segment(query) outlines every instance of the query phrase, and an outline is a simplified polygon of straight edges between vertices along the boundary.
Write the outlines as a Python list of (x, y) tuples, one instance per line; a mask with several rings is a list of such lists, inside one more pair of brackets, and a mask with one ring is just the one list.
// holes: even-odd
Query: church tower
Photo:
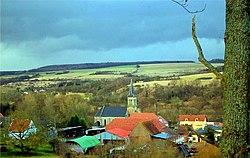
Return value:
[(131, 81), (130, 85), (129, 94), (127, 96), (127, 112), (129, 116), (131, 114), (138, 111), (137, 106), (137, 97), (135, 93), (133, 83), (131, 78)]

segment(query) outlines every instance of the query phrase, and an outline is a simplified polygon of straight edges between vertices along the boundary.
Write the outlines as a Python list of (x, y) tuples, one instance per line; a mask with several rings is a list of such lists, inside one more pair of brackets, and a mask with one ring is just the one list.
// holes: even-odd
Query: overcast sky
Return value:
[[(47, 65), (77, 63), (96, 62), (137, 61), (174, 60), (192, 60), (197, 61), (197, 51), (191, 36), (191, 20), (193, 15), (189, 14), (182, 8), (169, 0), (125, 0), (121, 1), (115, 0), (100, 0), (96, 1), (74, 0), (1, 0), (1, 39), (0, 43), (1, 49), (1, 70), (25, 70), (39, 67)], [(206, 3), (206, 10), (196, 15), (197, 34), (200, 40), (205, 55), (207, 59), (218, 58), (224, 58), (224, 46), (223, 37), (225, 29), (225, 4), (224, 0), (189, 0), (189, 10), (196, 10), (202, 9)]]

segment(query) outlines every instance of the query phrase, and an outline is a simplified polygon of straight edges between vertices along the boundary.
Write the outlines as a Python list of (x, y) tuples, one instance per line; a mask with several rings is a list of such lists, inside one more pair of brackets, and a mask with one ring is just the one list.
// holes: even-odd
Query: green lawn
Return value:
[(197, 74), (193, 75), (181, 76), (179, 80), (168, 80), (154, 81), (146, 82), (142, 82), (138, 81), (140, 82), (134, 84), (136, 87), (136, 85), (145, 86), (152, 86), (156, 84), (157, 84), (164, 86), (168, 86), (172, 81), (172, 83), (175, 82), (177, 84), (184, 83), (182, 82), (191, 83), (195, 82), (198, 83), (198, 81), (201, 85), (205, 85), (210, 83), (214, 80), (217, 80), (215, 75), (212, 73), (205, 73), (203, 74)]
[(20, 149), (13, 147), (8, 147), (8, 148), (7, 152), (0, 152), (0, 157), (4, 157), (7, 158), (11, 157), (20, 158), (35, 158), (33, 157), (40, 158), (59, 158), (59, 156), (52, 152), (52, 149), (50, 145), (45, 144), (43, 145), (36, 150), (38, 151), (32, 151), (24, 153), (22, 153)]
[(141, 66), (137, 74), (138, 75), (155, 76), (168, 76), (177, 75), (189, 72), (196, 72), (202, 69), (206, 69), (205, 68), (202, 64), (194, 63), (168, 63), (164, 64), (153, 64), (139, 65)]
[(41, 152), (35, 153), (28, 153), (30, 154), (26, 153), (26, 154), (18, 152), (1, 152), (0, 155), (0, 157), (7, 158), (15, 157), (16, 158), (59, 158), (61, 157), (53, 153), (45, 153)]
[(56, 75), (57, 74), (52, 74), (40, 73), (41, 76), (38, 78), (36, 79), (40, 80), (57, 79), (107, 79), (123, 77), (123, 75), (116, 74), (92, 75), (93, 73), (101, 71), (113, 71), (119, 73), (131, 73), (136, 70), (136, 69), (135, 65), (129, 65), (127, 66), (118, 66), (106, 68), (92, 69), (74, 70), (70, 70), (69, 73)]
[[(9, 83), (6, 87), (1, 86), (1, 90), (7, 90), (8, 87), (14, 89), (19, 86), (20, 88), (32, 86), (37, 87), (46, 87), (61, 82), (61, 80), (67, 80), (69, 81), (75, 79), (86, 80), (86, 79), (90, 80), (109, 79), (114, 79), (124, 77), (124, 73), (132, 73), (133, 75), (154, 77), (157, 76), (166, 77), (175, 75), (176, 76), (181, 75), (180, 81), (192, 81), (198, 78), (204, 78), (199, 80), (204, 84), (208, 83), (213, 79), (203, 79), (208, 75), (212, 74), (201, 74), (201, 76), (197, 75), (182, 76), (182, 75), (187, 73), (200, 72), (198, 71), (206, 68), (203, 65), (198, 63), (166, 63), (162, 64), (141, 64), (137, 72), (136, 65), (117, 66), (105, 68), (91, 69), (71, 70), (67, 73), (57, 75), (58, 71), (48, 72), (41, 72), (39, 77), (31, 79), (31, 81), (37, 80), (40, 82), (32, 82), (28, 81), (15, 83)], [(169, 85), (169, 83), (174, 81), (165, 80), (161, 81), (154, 81), (146, 83), (139, 83), (142, 84), (150, 84), (148, 85), (159, 84), (165, 86)], [(95, 75), (96, 72), (113, 72), (111, 73), (101, 74)], [(219, 66), (224, 64), (214, 64), (214, 66)], [(6, 76), (8, 79), (10, 76)], [(61, 73), (64, 71), (59, 71)], [(214, 76), (211, 77), (214, 78)]]

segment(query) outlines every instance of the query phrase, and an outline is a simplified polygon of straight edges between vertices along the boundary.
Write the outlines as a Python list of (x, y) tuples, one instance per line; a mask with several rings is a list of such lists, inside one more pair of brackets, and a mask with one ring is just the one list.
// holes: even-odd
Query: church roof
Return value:
[(129, 92), (128, 97), (136, 97), (136, 95), (134, 89), (133, 83), (132, 80), (131, 80)]
[(127, 109), (127, 107), (117, 106), (104, 106), (100, 108), (95, 115), (95, 117), (126, 117)]

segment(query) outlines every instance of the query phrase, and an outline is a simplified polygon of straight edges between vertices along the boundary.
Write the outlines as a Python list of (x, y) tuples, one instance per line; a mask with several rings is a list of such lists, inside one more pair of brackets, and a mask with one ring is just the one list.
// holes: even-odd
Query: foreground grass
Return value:
[(53, 153), (38, 152), (34, 153), (33, 152), (29, 153), (13, 152), (1, 152), (0, 155), (0, 157), (7, 158), (13, 157), (18, 158), (28, 158), (26, 157), (31, 158), (59, 158), (59, 156)]
[(38, 158), (59, 158), (59, 156), (55, 154), (52, 150), (51, 146), (46, 144), (45, 144), (41, 146), (36, 150), (38, 151), (22, 152), (21, 151), (21, 150), (17, 148), (10, 146), (11, 147), (7, 148), (7, 151), (5, 152), (0, 152), (0, 157), (3, 158), (1, 157), (8, 158), (12, 157), (19, 158), (35, 158), (33, 157)]

